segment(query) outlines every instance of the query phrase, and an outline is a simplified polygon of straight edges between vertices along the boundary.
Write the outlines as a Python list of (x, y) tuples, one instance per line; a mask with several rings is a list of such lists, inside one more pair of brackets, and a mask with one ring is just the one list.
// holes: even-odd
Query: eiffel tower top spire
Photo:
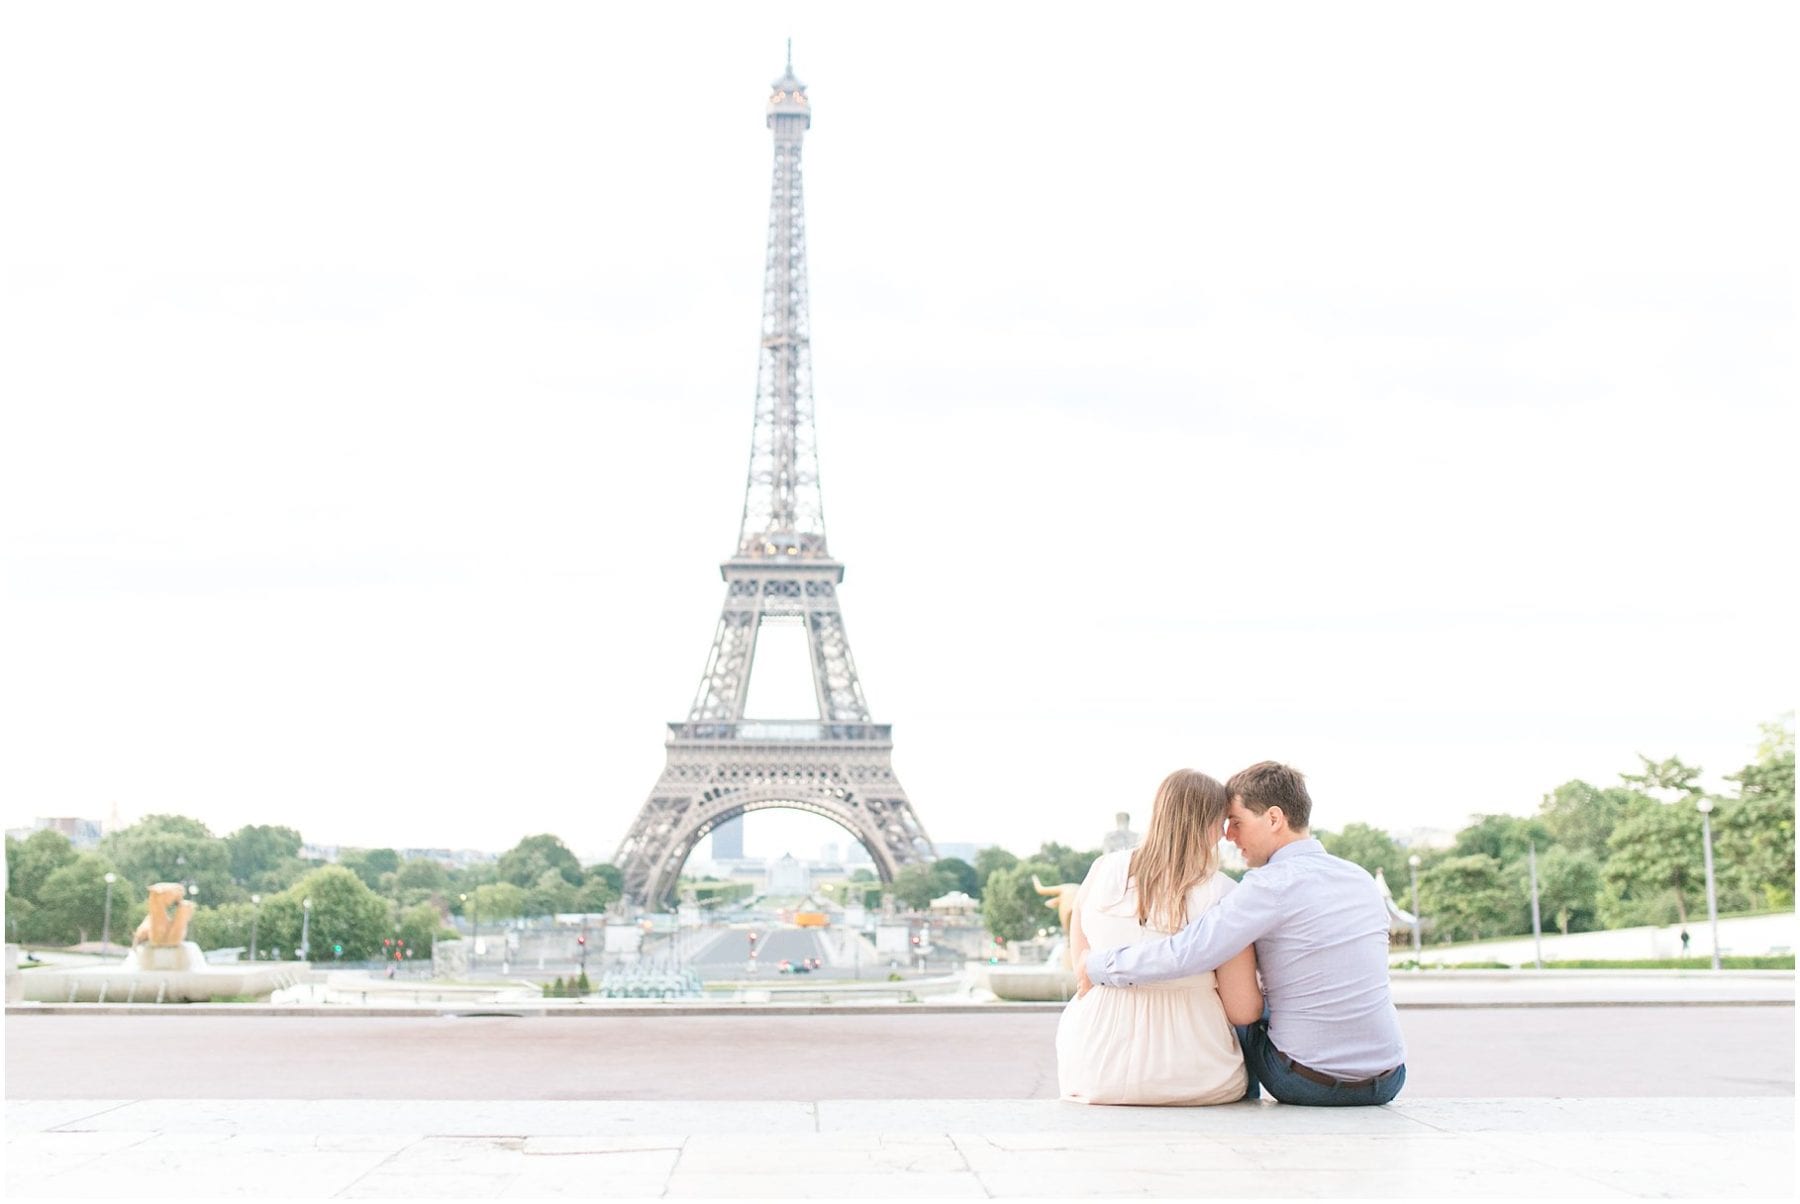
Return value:
[(813, 411), (801, 149), (812, 116), (805, 85), (793, 74), (790, 38), (786, 70), (773, 84), (767, 107), (767, 124), (773, 133), (774, 157), (755, 417), (745, 501), (736, 558), (828, 560)]

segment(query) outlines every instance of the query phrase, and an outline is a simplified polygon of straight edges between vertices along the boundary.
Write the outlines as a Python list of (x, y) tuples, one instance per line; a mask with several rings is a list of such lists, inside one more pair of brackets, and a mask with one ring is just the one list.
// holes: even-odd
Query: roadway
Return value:
[(772, 974), (784, 958), (794, 964), (816, 957), (829, 964), (829, 950), (817, 930), (780, 927), (758, 927), (749, 929), (728, 929), (706, 932), (697, 944), (683, 954), (685, 964), (697, 971), (703, 979), (742, 979), (748, 975), (750, 932), (757, 933), (756, 960), (759, 974)]
[[(967, 1013), (617, 1016), (597, 1012), (576, 1017), (332, 1017), (267, 1015), (8, 1015), (6, 1022), (6, 1091), (9, 1099), (121, 1099), (162, 1098), (555, 1100), (559, 1099), (748, 1100), (1051, 1098), (1056, 1092), (1053, 1013), (994, 1013), (972, 1008)], [(1409, 1049), (1407, 1097), (1793, 1096), (1795, 1015), (1791, 1006), (1689, 1006), (1468, 1008), (1401, 1012)]]

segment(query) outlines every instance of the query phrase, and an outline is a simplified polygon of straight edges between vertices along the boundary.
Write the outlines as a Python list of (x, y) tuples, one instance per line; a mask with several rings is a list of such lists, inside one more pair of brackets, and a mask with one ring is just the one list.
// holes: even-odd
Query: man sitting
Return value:
[(1311, 801), (1300, 772), (1275, 762), (1260, 762), (1232, 776), (1226, 834), (1252, 868), (1236, 890), (1179, 932), (1162, 940), (1109, 950), (1094, 950), (1076, 971), (1081, 994), (1097, 986), (1124, 987), (1185, 977), (1214, 969), (1253, 943), (1268, 1005), (1263, 1020), (1236, 1029), (1251, 1081), (1247, 1098), (1257, 1098), (1259, 1083), (1282, 1103), (1327, 1106), (1385, 1104), (1395, 1097), (1405, 1081), (1405, 1049), (1388, 984), (1388, 915), (1375, 882), (1363, 868), (1328, 854), (1309, 833)]

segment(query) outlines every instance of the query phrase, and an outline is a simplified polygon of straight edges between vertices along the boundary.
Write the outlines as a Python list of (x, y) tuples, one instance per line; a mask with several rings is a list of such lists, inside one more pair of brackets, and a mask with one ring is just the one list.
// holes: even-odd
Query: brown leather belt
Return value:
[(1392, 1075), (1398, 1067), (1391, 1069), (1371, 1078), (1353, 1081), (1342, 1080), (1315, 1070), (1301, 1064), (1284, 1054), (1280, 1054), (1281, 1061), (1292, 1071), (1305, 1079), (1327, 1087), (1342, 1088), (1362, 1088), (1369, 1087)]

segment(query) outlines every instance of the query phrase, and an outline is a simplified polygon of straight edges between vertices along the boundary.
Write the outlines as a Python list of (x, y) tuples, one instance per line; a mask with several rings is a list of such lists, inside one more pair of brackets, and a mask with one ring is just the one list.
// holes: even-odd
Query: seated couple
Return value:
[[(1282, 1103), (1326, 1106), (1387, 1104), (1405, 1083), (1404, 1046), (1388, 988), (1388, 912), (1373, 879), (1364, 869), (1328, 854), (1308, 833), (1311, 805), (1302, 774), (1286, 766), (1266, 761), (1234, 775), (1225, 786), (1193, 770), (1176, 771), (1159, 788), (1145, 838), (1137, 848), (1105, 854), (1093, 863), (1076, 897), (1068, 932), (1080, 992), (1062, 1015), (1056, 1040), (1061, 1097), (1084, 1103), (1202, 1105), (1258, 1098), (1263, 1090)], [(1220, 837), (1236, 845), (1251, 869), (1238, 884), (1217, 870)]]

